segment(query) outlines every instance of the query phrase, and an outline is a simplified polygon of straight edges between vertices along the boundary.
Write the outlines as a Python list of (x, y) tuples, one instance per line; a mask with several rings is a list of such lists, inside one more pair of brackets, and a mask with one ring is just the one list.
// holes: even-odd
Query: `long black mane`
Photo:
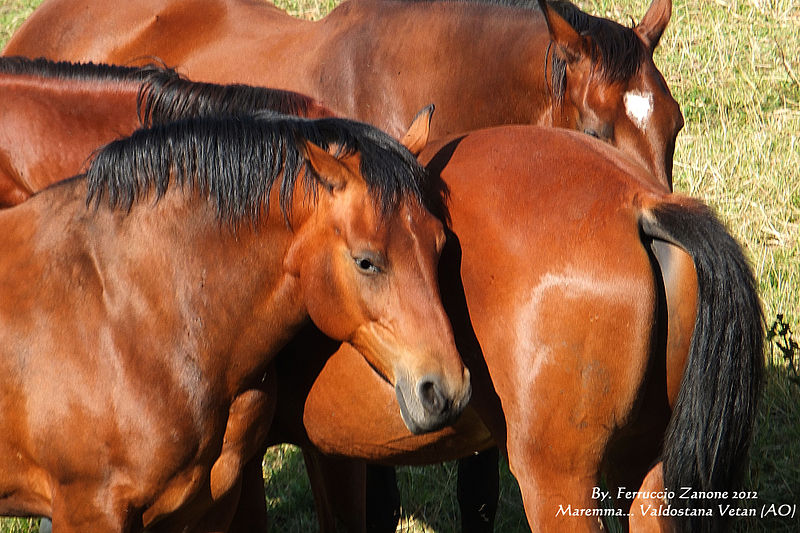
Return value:
[(133, 67), (94, 63), (75, 63), (64, 61), (53, 61), (43, 58), (31, 59), (18, 56), (0, 57), (0, 74), (26, 75), (67, 80), (94, 81), (143, 81), (155, 73), (159, 73), (163, 76), (179, 77), (176, 72), (159, 66)]
[(224, 85), (191, 81), (171, 75), (171, 71), (161, 72), (153, 71), (146, 77), (138, 95), (137, 104), (140, 121), (145, 125), (161, 124), (189, 117), (246, 115), (263, 110), (269, 110), (288, 115), (305, 115), (315, 103), (310, 97), (293, 92), (238, 84)]
[(130, 67), (98, 63), (75, 63), (64, 61), (51, 61), (44, 58), (32, 59), (17, 56), (0, 58), (0, 74), (26, 75), (63, 80), (124, 82), (141, 83), (136, 102), (140, 121), (145, 127), (190, 117), (252, 114), (261, 110), (271, 110), (282, 114), (305, 115), (316, 102), (310, 97), (288, 91), (236, 84), (222, 85), (190, 81), (182, 77), (174, 70), (156, 64), (142, 67)]
[(219, 218), (233, 225), (246, 218), (256, 223), (266, 210), (271, 189), (278, 185), (281, 209), (287, 221), (297, 178), (303, 173), (307, 192), (315, 192), (318, 184), (305, 155), (305, 141), (336, 151), (341, 156), (358, 153), (361, 157), (361, 171), (378, 209), (385, 213), (392, 211), (401, 199), (407, 197), (423, 202), (424, 170), (410, 153), (395, 140), (370, 125), (342, 119), (324, 119), (312, 120), (268, 113), (258, 116), (192, 118), (136, 131), (131, 137), (113, 142), (98, 152), (87, 173), (88, 187), (87, 204), (100, 205), (104, 198), (110, 207), (130, 210), (132, 206), (152, 192), (160, 199), (175, 184), (186, 190), (204, 195), (215, 205)]

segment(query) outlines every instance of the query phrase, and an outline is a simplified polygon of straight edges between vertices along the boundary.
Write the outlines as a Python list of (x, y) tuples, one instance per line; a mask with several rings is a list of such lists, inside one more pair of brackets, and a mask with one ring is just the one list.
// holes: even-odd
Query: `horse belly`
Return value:
[[(373, 371), (356, 351), (344, 344), (328, 361), (308, 394), (303, 415), (303, 423), (310, 439), (324, 453), (354, 457), (389, 464), (424, 464), (456, 459), (491, 447), (494, 443), (491, 436), (473, 408), (467, 407), (455, 424), (436, 432), (416, 436), (411, 434), (402, 421), (393, 388)], [(353, 384), (358, 384), (358, 389), (353, 391)]]

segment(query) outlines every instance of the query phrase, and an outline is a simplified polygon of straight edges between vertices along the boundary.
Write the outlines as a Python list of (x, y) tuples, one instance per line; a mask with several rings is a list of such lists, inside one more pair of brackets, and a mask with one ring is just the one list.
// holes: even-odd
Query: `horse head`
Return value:
[(561, 117), (555, 124), (578, 130), (610, 143), (628, 154), (671, 190), (672, 186), (672, 164), (677, 134), (683, 126), (683, 116), (664, 79), (653, 60), (653, 53), (669, 21), (672, 8), (672, 0), (654, 0), (640, 23), (631, 29), (609, 20), (588, 15), (566, 2), (547, 2), (539, 0), (553, 44), (552, 79), (557, 113)]
[[(456, 349), (450, 323), (440, 301), (437, 272), (438, 260), (446, 239), (443, 224), (427, 210), (421, 192), (423, 171), (410, 152), (381, 133), (386, 149), (384, 154), (357, 152), (335, 155), (311, 142), (305, 144), (306, 159), (319, 182), (315, 209), (297, 230), (297, 237), (286, 259), (287, 269), (300, 279), (307, 309), (311, 319), (327, 336), (352, 344), (379, 374), (394, 385), (402, 417), (408, 428), (415, 433), (436, 429), (452, 421), (466, 405), (471, 393), (469, 372), (463, 365)], [(419, 130), (418, 120), (404, 140), (415, 151), (424, 145), (427, 128)], [(403, 176), (384, 164), (392, 158), (406, 167)], [(375, 167), (378, 155), (383, 169)]]

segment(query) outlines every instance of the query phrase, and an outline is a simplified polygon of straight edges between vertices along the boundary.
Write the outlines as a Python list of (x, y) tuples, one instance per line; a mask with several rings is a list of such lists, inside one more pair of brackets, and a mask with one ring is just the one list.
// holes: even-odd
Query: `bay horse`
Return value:
[(469, 400), (470, 384), (439, 297), (436, 264), (445, 239), (443, 225), (426, 209), (423, 169), (402, 145), (370, 126), (338, 119), (311, 120), (270, 114), (257, 118), (191, 119), (138, 131), (105, 147), (95, 156), (86, 174), (49, 187), (20, 205), (1, 211), (0, 317), (0, 515), (50, 515), (57, 531), (226, 531), (239, 493), (241, 467), (256, 454), (274, 410), (275, 375), (266, 370), (275, 353), (306, 324), (313, 323), (333, 339), (349, 343), (395, 388), (402, 417), (411, 431), (430, 431), (450, 422)]
[(332, 117), (332, 113), (311, 98), (296, 93), (238, 85), (222, 86), (205, 83), (194, 83), (181, 78), (175, 71), (156, 67), (132, 68), (98, 64), (77, 64), (3, 56), (0, 60), (0, 208), (18, 204), (47, 185), (84, 171), (91, 155), (97, 148), (119, 137), (129, 135), (138, 127), (155, 123), (165, 123), (177, 117), (236, 114), (264, 109), (311, 118)]
[[(697, 200), (669, 193), (621, 153), (586, 136), (528, 126), (511, 126), (477, 131), (426, 147), (420, 158), (443, 183), (450, 231), (438, 272), (443, 301), (454, 328), (457, 346), (472, 375), (473, 400), (454, 426), (422, 436), (409, 436), (392, 408), (392, 390), (349, 348), (328, 342), (328, 353), (319, 353), (325, 339), (305, 333), (287, 347), (298, 355), (278, 358), (279, 410), (271, 429), (271, 442), (290, 441), (302, 445), (325, 532), (334, 530), (336, 515), (353, 531), (364, 531), (364, 464), (347, 456), (390, 464), (426, 464), (459, 458), (496, 444), (502, 449), (519, 484), (531, 531), (600, 531), (602, 517), (618, 516), (624, 527), (639, 531), (710, 531), (724, 529), (725, 517), (719, 515), (713, 495), (690, 500), (679, 496), (681, 486), (699, 495), (736, 490), (746, 461), (763, 371), (763, 320), (755, 281), (741, 248), (709, 209)], [(251, 518), (264, 499), (258, 464), (249, 468), (253, 497), (243, 501)], [(615, 502), (611, 512), (601, 508), (601, 478)], [(357, 398), (339, 392), (356, 384), (369, 392)], [(311, 353), (315, 362), (300, 369), (293, 362)]]
[[(5, 206), (19, 203), (32, 194), (55, 182), (84, 170), (96, 148), (143, 125), (163, 124), (178, 119), (195, 116), (248, 114), (264, 109), (312, 117), (330, 116), (331, 112), (312, 99), (295, 93), (240, 85), (221, 86), (182, 79), (175, 71), (156, 67), (136, 68), (94, 64), (77, 64), (3, 56), (0, 61), (0, 157), (3, 161), (0, 183), (15, 194), (4, 195)], [(406, 139), (414, 136), (413, 127)]]
[[(422, 463), (458, 457), (492, 445), (494, 441), (492, 436), (482, 423), (477, 420), (474, 409), (470, 409), (453, 427), (426, 439), (410, 439), (403, 436), (393, 418), (386, 415), (392, 398), (386, 399), (385, 384), (373, 382), (374, 387), (365, 388), (368, 399), (361, 404), (370, 414), (364, 416), (371, 419), (369, 426), (355, 433), (366, 445), (350, 442), (349, 455), (360, 454), (364, 457), (396, 463)], [(667, 359), (670, 363), (666, 382), (670, 406), (674, 405), (678, 393), (685, 360), (680, 354), (688, 350), (688, 341), (692, 336), (691, 328), (684, 328), (693, 324), (695, 301), (687, 296), (697, 290), (690, 280), (694, 277), (693, 264), (686, 265), (686, 258), (660, 241), (655, 241), (653, 246), (667, 288), (661, 296), (667, 300), (667, 330), (666, 347)], [(292, 354), (279, 357), (279, 368), (282, 405), (275, 423), (282, 431), (273, 431), (278, 441), (289, 440), (304, 442), (310, 474), (314, 480), (318, 500), (333, 499), (327, 503), (350, 504), (354, 507), (362, 505), (363, 489), (361, 495), (347, 502), (348, 492), (339, 487), (337, 492), (325, 491), (320, 479), (322, 473), (346, 467), (343, 463), (321, 455), (307, 446), (308, 442), (301, 427), (298, 432), (297, 421), (301, 419), (304, 401), (291, 401), (296, 397), (306, 398), (302, 388), (295, 388), (294, 382), (301, 381), (297, 376), (302, 376), (309, 381), (303, 384), (308, 391), (316, 374), (311, 368), (316, 364), (319, 369), (325, 362), (319, 343), (313, 345), (313, 350), (301, 350), (306, 357), (311, 357), (312, 365), (297, 370)], [(355, 384), (368, 384), (374, 376), (366, 365), (359, 366), (352, 352), (344, 348), (328, 363), (315, 389), (325, 391), (326, 384), (331, 380), (331, 375), (341, 377), (337, 369), (345, 369)], [(213, 108), (208, 101), (201, 105), (196, 103), (191, 105), (177, 93), (171, 96), (158, 98), (157, 101), (175, 103), (164, 110), (158, 111), (158, 106), (152, 105), (146, 100), (142, 103), (157, 115), (162, 112), (173, 118), (178, 118), (180, 109)], [(250, 493), (255, 495), (256, 505), (263, 507), (263, 494), (261, 490), (260, 456), (252, 461), (247, 480), (256, 483)], [(437, 150), (432, 149), (424, 156), (425, 160), (433, 159), (432, 170), (442, 166), (435, 162), (443, 156), (432, 156)], [(322, 506), (323, 532), (327, 521), (331, 519), (330, 510)], [(334, 395), (327, 405), (333, 409), (342, 403)], [(375, 398), (383, 400), (382, 411), (376, 411), (374, 406)], [(462, 323), (467, 319), (465, 310), (456, 306)], [(485, 395), (481, 402), (490, 404), (495, 395), (491, 393)], [(191, 90), (191, 94), (213, 93), (207, 85), (205, 91)], [(513, 243), (518, 237), (509, 234), (503, 238)], [(366, 428), (373, 430), (373, 434), (367, 437), (363, 436)], [(332, 481), (328, 477), (328, 483), (346, 481), (347, 477)], [(380, 443), (381, 453), (375, 453), (376, 442)], [(447, 278), (459, 279), (459, 275), (454, 276), (451, 271)], [(318, 416), (320, 411), (317, 403), (316, 411), (308, 410)], [(674, 293), (682, 294), (682, 298), (675, 300)], [(156, 95), (158, 91), (145, 91), (146, 94)], [(325, 430), (323, 425), (322, 436), (317, 435), (317, 439), (323, 439)], [(189, 88), (198, 86), (181, 81)], [(685, 327), (675, 332), (676, 324)], [(484, 365), (484, 371), (479, 374), (485, 377), (487, 372)], [(313, 417), (309, 416), (309, 420), (313, 428)], [(483, 388), (491, 391), (484, 381)], [(447, 148), (438, 152), (447, 154)], [(658, 353), (659, 348), (654, 348), (654, 353)], [(447, 171), (444, 176), (452, 176)], [(446, 271), (444, 262), (441, 268)], [(445, 253), (445, 258), (452, 254)], [(244, 528), (239, 530), (246, 531), (250, 529)], [(293, 407), (295, 415), (290, 412)], [(233, 101), (228, 97), (227, 102)], [(454, 311), (450, 309), (451, 316)]]
[(156, 57), (192, 79), (226, 84), (236, 82), (296, 91), (317, 98), (338, 115), (369, 122), (394, 135), (400, 135), (417, 111), (432, 102), (438, 110), (431, 138), (502, 124), (537, 124), (575, 129), (612, 143), (640, 163), (667, 186), (672, 187), (672, 161), (676, 137), (684, 122), (681, 113), (652, 57), (671, 16), (672, 0), (654, 0), (639, 24), (631, 28), (585, 13), (568, 2), (525, 1), (521, 7), (497, 2), (463, 2), (368, 0), (347, 0), (318, 22), (299, 20), (268, 4), (249, 0), (152, 0), (112, 4), (102, 0), (45, 0), (11, 38), (3, 54), (64, 60), (128, 64)]
[[(378, 416), (370, 422), (369, 429), (374, 428), (375, 434), (380, 435), (380, 431), (386, 431), (385, 435), (392, 435), (392, 439), (372, 440), (362, 437), (368, 444), (360, 447), (353, 442), (349, 454), (359, 453), (364, 457), (393, 462), (423, 463), (437, 460), (437, 458), (455, 458), (489, 446), (494, 442), (492, 436), (482, 423), (477, 423), (474, 410), (468, 410), (467, 414), (452, 429), (446, 430), (443, 434), (451, 436), (446, 439), (440, 434), (423, 441), (406, 438), (397, 433), (397, 428), (392, 429), (391, 425), (392, 417), (385, 417), (385, 412), (376, 414), (373, 409), (371, 416)], [(670, 299), (670, 295), (679, 290), (685, 296), (695, 290), (689, 280), (694, 276), (692, 264), (686, 269), (686, 259), (674, 251), (666, 253), (663, 250), (665, 245), (655, 242), (654, 248), (656, 254), (661, 250), (660, 265), (664, 273), (665, 283), (671, 283), (672, 289), (666, 291), (668, 313), (667, 328), (667, 345), (671, 371), (667, 376), (667, 388), (671, 406), (676, 399), (685, 360), (678, 356), (669, 354), (682, 353), (681, 348), (688, 350), (687, 342), (692, 336), (691, 330), (683, 330), (679, 328), (677, 333), (673, 333), (676, 324), (692, 324), (694, 320), (694, 301), (689, 298), (678, 299), (677, 304), (674, 297)], [(280, 425), (283, 420), (289, 420), (289, 424), (295, 423), (286, 409), (298, 404), (287, 400), (295, 395), (300, 395), (289, 380), (298, 370), (292, 367), (292, 355), (279, 358), (280, 365), (285, 365), (284, 361), (288, 361), (289, 365), (279, 372), (282, 377), (278, 384), (282, 388), (280, 397), (288, 399), (283, 401), (283, 407), (279, 411), (279, 419), (275, 425)], [(342, 500), (346, 500), (347, 492), (342, 490), (320, 494), (319, 485), (319, 474), (331, 470), (331, 459), (320, 455), (310, 448), (306, 448), (311, 476), (316, 478), (317, 494), (318, 499), (330, 498)], [(178, 118), (180, 109), (212, 109), (213, 105), (209, 103), (189, 105), (177, 92), (171, 96), (158, 98), (161, 102), (172, 102), (176, 105), (169, 106), (166, 115), (172, 118)], [(330, 373), (337, 368), (347, 369), (354, 377), (353, 382), (357, 384), (369, 384), (369, 375), (364, 375), (363, 371), (359, 373), (357, 365), (349, 368), (341, 363), (337, 363), (338, 359), (334, 359), (326, 369), (320, 382), (315, 388), (321, 387), (324, 391), (326, 379), (330, 380)], [(383, 385), (368, 388), (369, 398), (380, 398), (385, 392)], [(195, 90), (200, 85), (181, 82), (189, 88), (196, 87), (189, 92), (196, 95), (205, 93), (212, 94), (217, 91), (211, 91), (212, 86), (206, 86), (204, 91)], [(304, 350), (305, 356), (312, 356), (319, 366), (325, 361), (319, 357), (319, 346), (315, 346), (315, 351)], [(261, 482), (259, 470), (251, 468), (249, 477), (245, 480)], [(382, 442), (384, 458), (369, 449), (374, 446), (374, 442)], [(257, 484), (251, 494), (255, 494), (263, 508), (263, 494)], [(143, 104), (155, 113), (158, 107), (145, 100)], [(390, 420), (389, 429), (383, 429), (378, 421)], [(508, 234), (505, 238), (513, 242), (517, 237)], [(300, 369), (308, 376), (315, 373), (307, 369)], [(349, 502), (354, 506), (359, 505), (358, 498)], [(285, 439), (289, 432), (284, 431), (279, 441)], [(260, 456), (252, 462), (260, 467)], [(334, 463), (334, 469), (343, 467), (341, 463)], [(303, 415), (301, 411), (294, 420), (300, 420)], [(152, 96), (158, 93), (154, 91), (144, 91)], [(386, 459), (387, 449), (394, 449)], [(680, 307), (687, 307), (688, 300), (690, 313)], [(442, 446), (448, 446), (446, 454), (443, 450)], [(332, 407), (338, 404), (332, 401), (329, 405)], [(323, 520), (330, 517), (323, 513)], [(425, 159), (430, 159), (432, 155), (426, 155)], [(177, 80), (172, 86), (177, 88)], [(343, 354), (351, 353), (343, 349)], [(495, 397), (489, 393), (488, 398)], [(232, 102), (231, 98), (224, 101)], [(290, 389), (287, 394), (284, 389)], [(484, 399), (484, 404), (490, 400)], [(340, 500), (332, 503), (342, 503)], [(336, 354), (340, 358), (345, 356)], [(365, 409), (369, 402), (365, 402)], [(238, 530), (247, 531), (247, 528)], [(351, 359), (348, 364), (353, 364)], [(457, 440), (453, 435), (458, 435)], [(20, 138), (16, 142), (24, 140)], [(295, 437), (296, 441), (301, 440)], [(384, 406), (384, 410), (389, 408)]]

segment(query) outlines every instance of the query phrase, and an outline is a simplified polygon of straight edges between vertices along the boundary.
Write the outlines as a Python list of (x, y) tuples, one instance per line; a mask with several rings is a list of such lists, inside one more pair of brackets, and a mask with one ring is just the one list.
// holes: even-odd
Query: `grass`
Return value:
[[(675, 158), (675, 190), (703, 199), (712, 205), (743, 245), (758, 277), (768, 327), (780, 313), (793, 332), (800, 332), (800, 237), (800, 54), (800, 4), (795, 0), (675, 0), (672, 18), (655, 58), (683, 111), (687, 125), (679, 137)], [(790, 372), (784, 355), (773, 345), (767, 356), (768, 372), (747, 479), (747, 489), (759, 492), (757, 506), (800, 503), (800, 386), (790, 381)], [(404, 512), (400, 531), (449, 533), (458, 530), (453, 463), (433, 467), (400, 469), (399, 476)], [(291, 446), (270, 449), (264, 463), (268, 481), (266, 490), (275, 531), (302, 532), (316, 529), (312, 502), (300, 453)], [(516, 483), (504, 463), (497, 532), (528, 532)], [(577, 0), (577, 4), (589, 12), (625, 23), (643, 16), (651, 0)], [(40, 0), (0, 0), (0, 47)], [(737, 521), (736, 531), (800, 531), (800, 520), (770, 517)], [(299, 16), (315, 19), (325, 15), (337, 2), (333, 0), (283, 0), (278, 4)], [(0, 520), (0, 533), (27, 533), (31, 520)]]
[(0, 48), (2, 48), (10, 37), (15, 29), (33, 12), (34, 8), (40, 4), (42, 0), (2, 0), (0, 3)]

